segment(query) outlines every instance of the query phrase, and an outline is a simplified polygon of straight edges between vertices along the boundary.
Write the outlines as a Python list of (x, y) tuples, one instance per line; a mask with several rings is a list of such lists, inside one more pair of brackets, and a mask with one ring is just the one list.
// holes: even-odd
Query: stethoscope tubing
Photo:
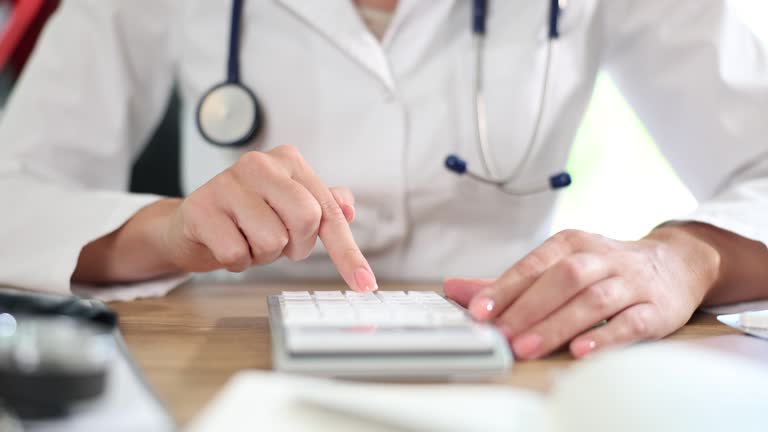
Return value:
[(239, 60), (241, 28), (243, 0), (233, 0), (230, 28), (229, 47), (227, 69), (227, 82), (232, 83), (240, 84), (240, 67)]
[(522, 168), (529, 162), (539, 136), (550, 83), (553, 43), (560, 36), (559, 21), (564, 0), (550, 0), (548, 34), (545, 58), (545, 68), (539, 98), (540, 102), (535, 119), (532, 133), (522, 158), (509, 176), (501, 177), (497, 172), (493, 160), (488, 136), (487, 117), (487, 109), (484, 96), (483, 79), (483, 56), (488, 14), (488, 0), (474, 0), (472, 6), (472, 23), (474, 54), (474, 79), (475, 129), (478, 146), (485, 175), (481, 175), (467, 170), (465, 161), (457, 156), (451, 155), (446, 160), (446, 168), (459, 174), (465, 174), (477, 181), (495, 186), (509, 195), (524, 196), (564, 187), (570, 184), (570, 176), (566, 173), (559, 173), (550, 177), (547, 184), (516, 188), (511, 185), (522, 174)]

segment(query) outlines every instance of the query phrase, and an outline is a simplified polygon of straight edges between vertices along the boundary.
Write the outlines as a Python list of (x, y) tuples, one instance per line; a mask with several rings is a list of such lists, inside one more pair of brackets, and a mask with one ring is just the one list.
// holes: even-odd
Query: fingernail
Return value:
[(495, 301), (492, 299), (487, 297), (483, 297), (475, 300), (471, 303), (469, 310), (473, 317), (478, 320), (486, 320), (490, 318), (495, 306)]
[(572, 344), (571, 349), (573, 355), (579, 358), (583, 357), (592, 352), (598, 347), (596, 341), (587, 339), (588, 340), (580, 340), (576, 341)]
[(540, 347), (543, 340), (541, 336), (537, 334), (526, 334), (514, 340), (512, 346), (515, 355), (522, 358), (527, 358), (533, 355)]
[(375, 278), (371, 271), (362, 267), (355, 270), (354, 274), (355, 282), (357, 286), (358, 291), (364, 291), (369, 292), (377, 290), (378, 288)]

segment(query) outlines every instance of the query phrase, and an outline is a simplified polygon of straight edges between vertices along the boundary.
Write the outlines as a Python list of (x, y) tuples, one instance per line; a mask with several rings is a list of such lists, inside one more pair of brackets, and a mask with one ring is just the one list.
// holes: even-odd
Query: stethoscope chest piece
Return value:
[(240, 24), (243, 7), (243, 0), (233, 0), (230, 31), (227, 70), (227, 78), (222, 83), (215, 86), (203, 95), (197, 107), (196, 118), (198, 129), (203, 137), (212, 144), (228, 147), (244, 146), (256, 137), (263, 125), (262, 114), (259, 103), (254, 93), (238, 79), (240, 74), (239, 68)]
[(256, 97), (248, 88), (237, 82), (225, 82), (214, 87), (206, 93), (200, 101), (197, 110), (197, 121), (199, 130), (206, 140), (214, 144), (225, 146), (241, 146), (246, 144), (258, 134), (262, 124), (261, 111)]

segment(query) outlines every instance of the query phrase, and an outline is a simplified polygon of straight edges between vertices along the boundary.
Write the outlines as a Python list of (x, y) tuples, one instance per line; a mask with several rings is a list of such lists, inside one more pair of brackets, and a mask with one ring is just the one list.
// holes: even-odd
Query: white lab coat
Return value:
[[(442, 165), (446, 153), (463, 154), (475, 168), (481, 167), (474, 131), (473, 70), (469, 0), (403, 0), (381, 45), (367, 30), (349, 0), (249, 0), (245, 2), (241, 57), (243, 81), (259, 95), (267, 119), (266, 130), (247, 150), (266, 150), (284, 143), (296, 145), (327, 185), (348, 185), (357, 196), (355, 236), (380, 280), (436, 280), (449, 275), (495, 277), (547, 236), (557, 194), (548, 193), (522, 198), (509, 197), (492, 188), (448, 173)], [(201, 94), (225, 77), (230, 3), (206, 0), (65, 0), (47, 28), (6, 109), (0, 131), (0, 285), (67, 293), (78, 255), (85, 244), (116, 229), (140, 208), (158, 198), (125, 193), (131, 163), (159, 121), (174, 81), (178, 82), (183, 102), (182, 186), (187, 194), (233, 163), (244, 149), (224, 149), (207, 144), (195, 128), (194, 111)], [(489, 136), (498, 171), (517, 174), (517, 185), (540, 181), (564, 168), (569, 149), (591, 95), (596, 75), (603, 67), (609, 71), (680, 175), (702, 204), (688, 219), (699, 220), (768, 243), (768, 52), (721, 0), (571, 0), (561, 22), (562, 37), (554, 43), (550, 83), (539, 133), (528, 160), (522, 160), (533, 129), (544, 74), (549, 0), (492, 1), (484, 60)], [(305, 263), (283, 261), (247, 272), (243, 277), (320, 279), (336, 276), (320, 244)]]

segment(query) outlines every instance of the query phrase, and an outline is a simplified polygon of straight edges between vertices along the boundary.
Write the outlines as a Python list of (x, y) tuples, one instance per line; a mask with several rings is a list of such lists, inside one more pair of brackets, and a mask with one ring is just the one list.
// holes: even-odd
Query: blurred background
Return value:
[[(632, 239), (640, 237), (659, 223), (675, 217), (683, 217), (695, 208), (696, 201), (672, 170), (645, 129), (608, 76), (601, 75), (597, 82), (592, 101), (570, 155), (568, 169), (574, 178), (574, 184), (561, 193), (558, 210), (552, 232), (573, 228), (599, 233), (618, 239)], [(33, 46), (40, 29), (57, 4), (59, 0), (0, 0), (0, 108), (16, 75)], [(176, 115), (179, 100), (170, 101), (168, 112), (154, 138), (136, 164), (131, 189), (135, 191), (179, 195)], [(734, 8), (762, 39), (768, 41), (768, 0), (730, 0)], [(620, 185), (616, 178), (624, 179)]]
[[(631, 108), (625, 101), (609, 77), (602, 75), (598, 80), (589, 109), (582, 124), (569, 159), (568, 170), (574, 178), (574, 184), (562, 192), (552, 233), (568, 228), (575, 228), (602, 234), (614, 238), (627, 240), (639, 238), (660, 223), (672, 218), (683, 217), (696, 207), (696, 200), (682, 183), (659, 151), (654, 142)], [(768, 0), (731, 0), (734, 8), (764, 41), (768, 42)], [(619, 178), (623, 179), (621, 183), (615, 181)]]

